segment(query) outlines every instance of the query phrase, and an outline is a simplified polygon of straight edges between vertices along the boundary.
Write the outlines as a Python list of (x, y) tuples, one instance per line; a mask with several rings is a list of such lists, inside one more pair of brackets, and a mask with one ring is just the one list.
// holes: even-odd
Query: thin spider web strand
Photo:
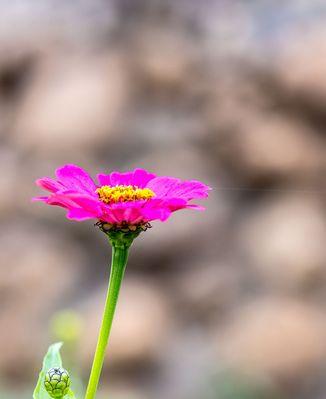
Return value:
[(326, 188), (322, 190), (308, 189), (283, 189), (279, 188), (271, 189), (261, 189), (257, 188), (241, 187), (216, 187), (215, 189), (219, 191), (239, 191), (260, 192), (268, 192), (289, 193), (293, 193), (314, 194), (326, 194)]

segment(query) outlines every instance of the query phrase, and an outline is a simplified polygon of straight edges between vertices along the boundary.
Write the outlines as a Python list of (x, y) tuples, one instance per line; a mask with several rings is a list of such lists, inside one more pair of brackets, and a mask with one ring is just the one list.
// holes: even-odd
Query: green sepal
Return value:
[[(62, 368), (62, 361), (60, 353), (60, 350), (62, 346), (62, 341), (57, 343), (53, 344), (49, 347), (46, 355), (43, 360), (43, 366), (40, 372), (38, 380), (33, 394), (33, 399), (51, 399), (50, 395), (49, 395), (44, 386), (44, 382), (45, 376), (48, 370), (52, 368), (57, 367)], [(64, 399), (76, 399), (74, 394), (71, 390), (65, 395)]]
[(131, 245), (134, 239), (139, 235), (142, 230), (140, 229), (135, 230), (137, 231), (132, 231), (124, 232), (120, 230), (110, 230), (110, 231), (106, 233), (112, 246), (117, 248), (128, 249)]

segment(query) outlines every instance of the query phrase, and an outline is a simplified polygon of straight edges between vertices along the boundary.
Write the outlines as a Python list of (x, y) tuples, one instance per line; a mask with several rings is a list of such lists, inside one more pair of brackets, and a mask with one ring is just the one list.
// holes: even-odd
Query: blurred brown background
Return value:
[[(99, 398), (124, 399), (326, 399), (326, 222), (325, 218), (326, 80), (326, 3), (322, 0), (279, 1), (229, 0), (104, 0), (52, 1), (2, 0), (0, 22), (0, 343), (0, 399), (29, 399), (47, 344), (62, 338), (67, 342), (63, 352), (66, 365), (87, 380), (105, 294), (110, 249), (103, 234), (90, 223), (67, 222), (63, 210), (30, 203), (30, 198), (41, 192), (34, 185), (35, 178), (53, 175), (55, 168), (65, 163), (78, 163), (94, 175), (98, 172), (144, 167), (159, 174), (202, 180), (214, 188), (204, 213), (180, 212), (164, 224), (158, 222), (135, 242), (123, 286)], [(74, 386), (82, 386), (77, 378)]]

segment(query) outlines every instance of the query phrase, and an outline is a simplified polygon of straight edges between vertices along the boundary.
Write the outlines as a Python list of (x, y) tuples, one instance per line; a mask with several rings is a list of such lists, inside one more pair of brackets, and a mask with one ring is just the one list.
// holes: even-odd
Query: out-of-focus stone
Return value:
[[(117, 313), (113, 325), (108, 354), (112, 365), (129, 365), (155, 360), (164, 346), (164, 342), (171, 330), (171, 317), (167, 300), (155, 286), (148, 281), (144, 281), (134, 278), (126, 278), (122, 287), (117, 308)], [(85, 317), (85, 323), (88, 327), (82, 339), (81, 350), (82, 361), (88, 364), (92, 358), (102, 315), (103, 304), (105, 297), (105, 288), (89, 299), (84, 311)]]
[(112, 380), (110, 385), (109, 383), (107, 389), (105, 388), (100, 389), (100, 392), (104, 393), (103, 397), (107, 397), (110, 396), (116, 399), (148, 399), (151, 397), (145, 392), (146, 388), (143, 384), (141, 387), (137, 387), (133, 384), (128, 383), (124, 382), (119, 384), (120, 383), (115, 383)]
[(48, 334), (45, 320), (57, 306), (63, 305), (62, 297), (77, 280), (78, 270), (83, 261), (82, 255), (70, 242), (69, 245), (49, 234), (31, 227), (30, 225), (19, 222), (12, 226), (3, 226), (0, 235), (0, 291), (1, 295), (0, 326), (1, 335), (0, 348), (1, 353), (0, 362), (0, 369), (4, 372), (11, 372), (18, 373), (27, 365), (33, 364), (43, 355), (37, 352), (42, 350), (42, 345)]
[(217, 344), (217, 348), (225, 363), (244, 372), (261, 375), (285, 382), (293, 379), (297, 381), (301, 378), (308, 378), (313, 376), (324, 360), (326, 349), (325, 340), (326, 336), (325, 321), (323, 314), (308, 305), (284, 299), (270, 299), (254, 302), (244, 308), (240, 308), (236, 314), (234, 319), (219, 338)]
[(312, 96), (316, 100), (320, 100), (324, 101), (326, 96), (326, 79), (325, 75), (326, 61), (326, 30), (324, 24), (316, 24), (308, 31), (295, 31), (287, 37), (287, 39), (282, 41), (281, 52), (280, 57), (277, 57), (277, 63), (275, 66), (279, 74), (280, 81), (284, 84), (289, 93), (294, 93)]
[(314, 172), (321, 172), (324, 164), (324, 150), (318, 140), (314, 137), (313, 132), (304, 126), (289, 119), (278, 118), (264, 118), (253, 119), (244, 127), (244, 131), (238, 135), (238, 142), (248, 173), (266, 175), (270, 174), (278, 176), (286, 175), (293, 176), (310, 175)]
[(231, 110), (229, 118), (223, 118), (219, 128), (221, 132), (216, 135), (216, 152), (241, 178), (251, 181), (258, 181), (266, 179), (273, 179), (286, 180), (290, 178), (302, 181), (321, 175), (325, 167), (325, 145), (310, 128), (292, 119), (269, 114), (265, 115), (252, 111), (236, 113)]
[(325, 267), (326, 259), (326, 226), (323, 207), (317, 199), (308, 194), (298, 194), (294, 193), (276, 197), (267, 201), (254, 209), (250, 215), (244, 218), (239, 235), (242, 248), (248, 255), (254, 267), (260, 274), (268, 286), (274, 286), (289, 289), (300, 289), (312, 287), (325, 281), (326, 273)]
[(19, 201), (19, 198), (17, 199), (17, 181), (18, 181), (17, 177), (19, 174), (19, 160), (16, 154), (8, 149), (2, 148), (0, 151), (0, 169), (6, 173), (0, 173), (0, 213), (8, 217), (13, 215), (17, 209), (17, 200)]
[(176, 89), (181, 85), (188, 84), (187, 78), (194, 55), (194, 48), (189, 45), (189, 41), (179, 33), (174, 32), (170, 32), (151, 26), (149, 30), (146, 26), (138, 32), (136, 44), (136, 67), (137, 72), (144, 80), (152, 85), (152, 89), (164, 88), (162, 89), (172, 88)]
[(204, 320), (210, 323), (217, 318), (224, 314), (224, 311), (234, 304), (236, 298), (239, 293), (241, 279), (241, 275), (238, 269), (229, 264), (225, 264), (206, 260), (201, 258), (196, 260), (190, 264), (186, 272), (176, 275), (172, 282), (174, 293), (180, 305), (181, 312), (184, 317), (196, 320)]
[(117, 120), (126, 99), (126, 69), (121, 57), (115, 55), (91, 57), (85, 56), (73, 57), (65, 55), (54, 58), (48, 57), (40, 64), (39, 69), (32, 80), (20, 107), (14, 132), (17, 147), (27, 151), (40, 151), (45, 155), (64, 151), (66, 153), (97, 148), (104, 142), (112, 131), (113, 125)]

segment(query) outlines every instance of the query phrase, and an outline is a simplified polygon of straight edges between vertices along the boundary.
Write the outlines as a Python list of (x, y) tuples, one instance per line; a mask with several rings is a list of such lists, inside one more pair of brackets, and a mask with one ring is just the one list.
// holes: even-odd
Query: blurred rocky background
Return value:
[(1, 0), (0, 33), (0, 399), (28, 399), (31, 394), (47, 344), (62, 338), (67, 342), (64, 352), (65, 359), (82, 377), (81, 386), (87, 379), (103, 305), (110, 252), (105, 236), (90, 223), (67, 222), (63, 210), (30, 203), (30, 198), (40, 192), (34, 185), (35, 178), (53, 175), (54, 169), (64, 163), (76, 163), (93, 172), (145, 167), (159, 174), (204, 180), (213, 188), (205, 213), (179, 212), (167, 223), (157, 223), (135, 242), (127, 271), (101, 385), (99, 399), (325, 399), (326, 395), (326, 180), (326, 4), (324, 0), (199, 0), (101, 0), (53, 1)]

